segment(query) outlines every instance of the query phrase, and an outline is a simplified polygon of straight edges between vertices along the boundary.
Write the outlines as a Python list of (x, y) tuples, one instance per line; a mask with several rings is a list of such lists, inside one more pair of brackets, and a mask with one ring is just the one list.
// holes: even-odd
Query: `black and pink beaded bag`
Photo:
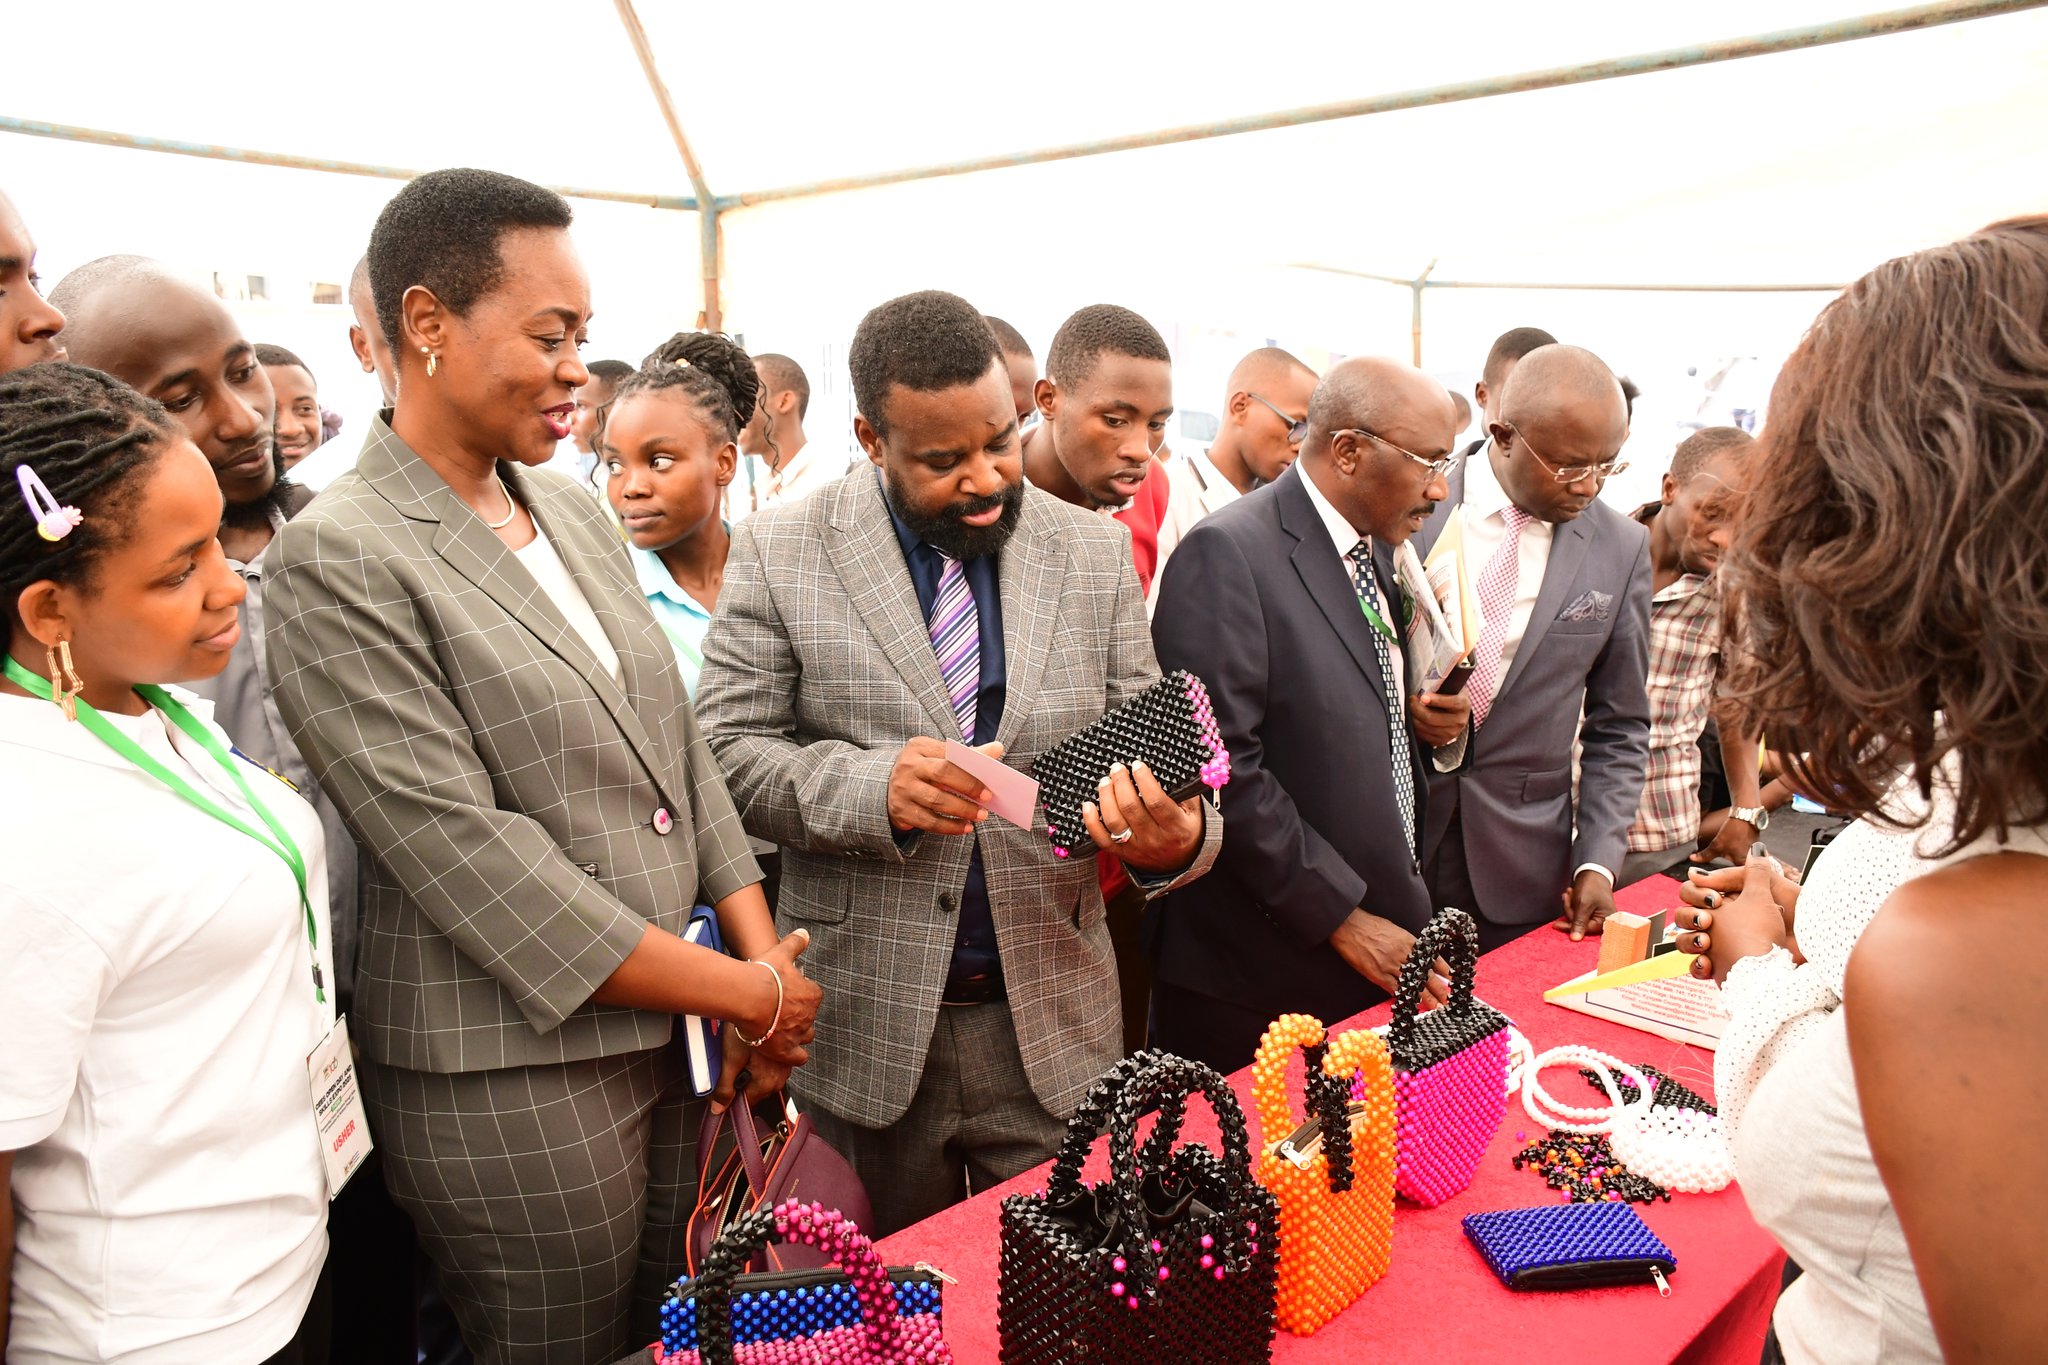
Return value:
[[(1473, 996), (1478, 943), (1476, 926), (1467, 912), (1446, 906), (1419, 934), (1397, 983), (1388, 1038), (1396, 1089), (1397, 1193), (1417, 1204), (1435, 1206), (1468, 1186), (1506, 1113), (1510, 1026), (1508, 1018)], [(1426, 977), (1439, 957), (1451, 967), (1452, 994), (1448, 1004), (1417, 1016)]]
[[(1011, 1196), (1002, 1203), (998, 1319), (1003, 1365), (1157, 1365), (1163, 1361), (1268, 1362), (1275, 1328), (1278, 1216), (1273, 1196), (1253, 1178), (1246, 1120), (1232, 1090), (1213, 1068), (1152, 1051), (1136, 1054), (1096, 1081), (1076, 1113), (1044, 1193)], [(1218, 1117), (1223, 1154), (1198, 1145), (1175, 1145), (1190, 1095), (1204, 1094)], [(1081, 1167), (1106, 1116), (1109, 1131), (1109, 1179), (1091, 1187), (1081, 1182)], [(1159, 1112), (1151, 1137), (1139, 1148), (1139, 1118), (1157, 1105)]]
[(1192, 673), (1178, 669), (1093, 723), (1046, 750), (1032, 763), (1049, 838), (1058, 857), (1095, 851), (1081, 811), (1084, 803), (1098, 800), (1099, 784), (1116, 764), (1146, 763), (1161, 787), (1178, 802), (1204, 790), (1217, 791), (1230, 779), (1229, 760), (1205, 684)]

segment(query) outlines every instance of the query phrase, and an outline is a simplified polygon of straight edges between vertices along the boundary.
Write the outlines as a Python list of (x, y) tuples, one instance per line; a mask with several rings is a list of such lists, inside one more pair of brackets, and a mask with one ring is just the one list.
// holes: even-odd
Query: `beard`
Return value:
[(286, 514), (293, 508), (295, 497), (302, 492), (301, 487), (287, 478), (282, 450), (273, 445), (274, 480), (268, 492), (253, 501), (239, 504), (228, 504), (224, 507), (222, 524), (224, 529), (253, 529), (269, 525), (273, 513)]
[[(1012, 536), (1021, 517), (1024, 487), (1021, 480), (986, 498), (951, 505), (932, 515), (921, 514), (912, 509), (892, 475), (887, 479), (889, 499), (899, 518), (924, 542), (948, 556), (965, 561), (997, 554)], [(978, 527), (965, 524), (963, 518), (983, 513), (1001, 506), (1001, 516), (991, 525)]]

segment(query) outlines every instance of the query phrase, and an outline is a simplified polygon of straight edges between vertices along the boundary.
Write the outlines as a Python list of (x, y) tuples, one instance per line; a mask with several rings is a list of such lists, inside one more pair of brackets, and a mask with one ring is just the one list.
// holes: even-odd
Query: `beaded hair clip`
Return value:
[(60, 505), (45, 484), (29, 465), (23, 464), (17, 468), (17, 479), (25, 502), (36, 521), (39, 536), (52, 543), (61, 541), (82, 523), (83, 515), (77, 507)]

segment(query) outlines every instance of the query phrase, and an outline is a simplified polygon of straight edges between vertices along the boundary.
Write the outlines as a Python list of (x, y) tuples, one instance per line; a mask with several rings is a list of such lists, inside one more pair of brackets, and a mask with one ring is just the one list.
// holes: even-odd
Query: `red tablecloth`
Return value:
[[(1379, 1284), (1310, 1339), (1279, 1334), (1272, 1354), (1277, 1362), (1448, 1361), (1559, 1362), (1755, 1362), (1777, 1293), (1783, 1258), (1774, 1241), (1754, 1224), (1736, 1187), (1714, 1195), (1680, 1195), (1638, 1210), (1678, 1259), (1668, 1300), (1651, 1287), (1521, 1294), (1503, 1287), (1466, 1240), (1459, 1222), (1469, 1212), (1533, 1206), (1559, 1199), (1535, 1173), (1515, 1170), (1510, 1159), (1534, 1128), (1517, 1101), (1469, 1190), (1433, 1210), (1397, 1204), (1393, 1266)], [(1543, 1003), (1541, 991), (1592, 968), (1598, 946), (1542, 928), (1480, 960), (1476, 993), (1511, 1017), (1538, 1050), (1569, 1042), (1584, 1042), (1633, 1063), (1648, 1061), (1711, 1097), (1712, 1054)], [(1048, 1167), (1040, 1167), (880, 1242), (887, 1263), (932, 1262), (959, 1281), (944, 1288), (946, 1335), (962, 1365), (996, 1362), (999, 1202), (1006, 1194), (1043, 1190)], [(1655, 878), (1619, 893), (1618, 905), (1642, 913), (1678, 903), (1672, 881)], [(1191, 1103), (1186, 1139), (1213, 1142), (1217, 1131), (1205, 1103)], [(1252, 1123), (1255, 1153), (1261, 1140), (1246, 1070), (1230, 1079)], [(1579, 1082), (1562, 1068), (1546, 1078), (1554, 1095), (1570, 1095)], [(1384, 1005), (1349, 1022), (1351, 1026), (1381, 1024), (1389, 1015)], [(1105, 1160), (1099, 1143), (1089, 1175), (1100, 1179)]]

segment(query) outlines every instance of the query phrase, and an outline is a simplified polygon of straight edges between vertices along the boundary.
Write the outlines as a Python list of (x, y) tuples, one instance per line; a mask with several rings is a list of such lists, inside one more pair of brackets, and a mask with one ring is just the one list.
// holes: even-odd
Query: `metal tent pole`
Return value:
[[(239, 163), (398, 180), (416, 179), (423, 172), (413, 169), (169, 139), (0, 115), (0, 131), (67, 141)], [(696, 198), (568, 186), (549, 186), (555, 192), (569, 198), (634, 204), (670, 210), (696, 211)]]
[(1096, 140), (743, 192), (731, 197), (726, 204), (745, 206), (1201, 140), (1652, 73), (1857, 40), (2039, 8), (2048, 0), (1937, 0), (1931, 3), (1766, 33), (1515, 74), (1463, 81), (1360, 99), (1287, 109), (1206, 123), (1178, 126)]
[(722, 206), (711, 191), (701, 166), (679, 120), (670, 92), (660, 75), (651, 45), (631, 0), (614, 0), (615, 6), (693, 188), (699, 218), (699, 245), (702, 279), (702, 329), (714, 332), (722, 331), (722, 267), (719, 221)]

